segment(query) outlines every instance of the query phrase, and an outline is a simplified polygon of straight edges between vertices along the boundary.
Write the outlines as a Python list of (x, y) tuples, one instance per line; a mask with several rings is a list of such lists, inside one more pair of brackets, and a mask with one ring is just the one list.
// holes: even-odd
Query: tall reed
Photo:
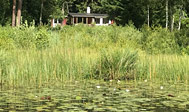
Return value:
[[(58, 31), (53, 31), (46, 28), (22, 27), (18, 28), (0, 27), (0, 47), (0, 85), (16, 86), (25, 85), (43, 86), (45, 84), (54, 84), (58, 82), (63, 82), (67, 80), (97, 79), (107, 79), (124, 79), (123, 77), (131, 76), (138, 80), (148, 79), (153, 80), (162, 80), (183, 81), (189, 79), (189, 56), (183, 56), (174, 54), (170, 55), (161, 54), (153, 55), (146, 54), (143, 50), (140, 49), (140, 38), (142, 38), (142, 33), (136, 29), (129, 26), (125, 27), (117, 27), (113, 26), (107, 27), (88, 27), (80, 25), (75, 27), (67, 26)], [(95, 71), (95, 70), (99, 71), (100, 75)], [(135, 53), (138, 52), (138, 55)]]
[(166, 81), (170, 80), (174, 81), (178, 81), (189, 80), (189, 68), (188, 70), (189, 64), (189, 56), (185, 55), (186, 56), (172, 55), (165, 55), (161, 54), (155, 55), (148, 55), (144, 54), (140, 56), (139, 64), (138, 65), (137, 72), (139, 77), (137, 78), (142, 79), (140, 78), (146, 79), (144, 78), (154, 80), (156, 79)]

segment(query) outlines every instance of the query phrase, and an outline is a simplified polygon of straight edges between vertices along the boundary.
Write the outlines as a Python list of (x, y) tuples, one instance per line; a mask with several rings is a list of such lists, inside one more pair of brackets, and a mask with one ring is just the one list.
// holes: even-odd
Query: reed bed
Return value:
[(186, 80), (185, 81), (189, 80), (189, 68), (188, 70), (189, 64), (189, 56), (185, 55), (186, 56), (174, 55), (167, 55), (163, 54), (153, 55), (147, 55), (145, 54), (140, 56), (140, 59), (138, 63), (138, 71), (137, 71), (139, 75), (138, 76), (139, 79), (144, 79), (144, 78), (152, 80), (154, 80), (158, 79), (164, 81), (182, 81)]
[(43, 28), (38, 29), (33, 27), (16, 29), (10, 29), (9, 34), (6, 33), (8, 28), (2, 28), (0, 42), (0, 85), (17, 86), (25, 85), (42, 86), (46, 84), (55, 84), (58, 82), (63, 82), (69, 80), (83, 80), (88, 79), (109, 80), (113, 79), (120, 80), (146, 80), (179, 81), (187, 81), (189, 78), (189, 56), (185, 55), (171, 54), (158, 54), (154, 55), (145, 53), (142, 49), (139, 43), (142, 36), (141, 32), (131, 27), (117, 27), (113, 26), (109, 27), (88, 27), (80, 25), (75, 27), (66, 26), (62, 30), (54, 31)]

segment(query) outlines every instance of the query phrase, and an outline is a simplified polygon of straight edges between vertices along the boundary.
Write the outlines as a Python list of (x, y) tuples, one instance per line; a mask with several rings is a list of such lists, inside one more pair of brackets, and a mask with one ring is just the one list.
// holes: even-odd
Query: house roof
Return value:
[(75, 17), (88, 17), (101, 18), (107, 18), (109, 16), (107, 14), (103, 14), (89, 13), (69, 13), (70, 16)]

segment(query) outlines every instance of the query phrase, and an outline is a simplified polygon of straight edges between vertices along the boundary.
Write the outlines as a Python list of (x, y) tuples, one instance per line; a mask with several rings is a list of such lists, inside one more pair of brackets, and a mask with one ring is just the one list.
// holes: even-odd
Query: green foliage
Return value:
[(185, 55), (185, 54), (189, 55), (189, 45), (186, 47), (182, 48), (182, 49), (181, 53)]
[(1, 0), (0, 7), (1, 7), (0, 10), (0, 25), (3, 25), (10, 24), (11, 21), (10, 20), (11, 13), (9, 11), (10, 5), (9, 0)]
[(35, 43), (37, 48), (40, 49), (46, 48), (49, 47), (49, 42), (50, 36), (47, 31), (47, 30), (43, 28), (39, 30), (36, 34), (36, 38)]
[(180, 31), (175, 32), (175, 35), (176, 41), (178, 44), (180, 48), (182, 53), (187, 54), (189, 53), (189, 48), (188, 50), (189, 46), (188, 48), (189, 44), (189, 30), (187, 29), (183, 29)]
[(152, 80), (161, 79), (162, 81), (166, 81), (168, 80), (173, 81), (188, 80), (188, 75), (187, 75), (189, 72), (188, 68), (189, 66), (188, 56), (170, 55), (164, 55), (160, 54), (156, 55), (152, 55), (140, 54), (140, 58), (136, 68), (137, 78), (142, 79), (148, 79)]
[(0, 49), (6, 49), (8, 50), (16, 48), (28, 49), (33, 48), (38, 48), (38, 49), (50, 47), (49, 46), (50, 33), (49, 33), (46, 28), (36, 29), (35, 27), (31, 26), (23, 25), (25, 26), (20, 26), (22, 27), (12, 29), (11, 27), (0, 27), (1, 31), (0, 32)]
[(7, 81), (7, 76), (8, 76), (10, 72), (9, 73), (11, 62), (12, 64), (12, 59), (9, 52), (8, 54), (6, 51), (2, 50), (0, 50), (0, 73), (1, 83), (4, 83), (2, 82)]
[(114, 51), (105, 49), (101, 52), (100, 61), (97, 63), (94, 75), (94, 77), (101, 79), (103, 78), (106, 79), (134, 79), (134, 73), (137, 60), (138, 57), (137, 52), (130, 52), (132, 51), (125, 49), (127, 50), (119, 51), (121, 50), (116, 50)]
[[(187, 54), (187, 48), (189, 44), (188, 37), (188, 30), (184, 29), (180, 31), (171, 32), (167, 30), (160, 27), (156, 27), (152, 29), (144, 26), (140, 31), (135, 28), (132, 24), (124, 27), (119, 26), (99, 27), (98, 26), (94, 27), (88, 27), (82, 24), (74, 27), (68, 26), (62, 28), (48, 30), (44, 27), (36, 28), (33, 26), (29, 26), (26, 22), (22, 27), (12, 29), (11, 27), (0, 27), (1, 31), (0, 32), (0, 49), (7, 49), (22, 48), (27, 49), (34, 48), (41, 49), (45, 48), (52, 47), (52, 43), (56, 44), (59, 43), (67, 43), (63, 45), (73, 44), (79, 48), (85, 47), (101, 49), (103, 47), (109, 47), (113, 46), (120, 47), (128, 47), (145, 50), (148, 53), (153, 54), (164, 53), (166, 54), (181, 53), (183, 52)], [(58, 33), (52, 33), (56, 31)]]
[[(119, 25), (124, 25), (122, 26), (128, 25), (129, 21), (133, 21), (135, 26), (138, 28), (147, 23), (148, 19), (148, 13), (149, 11), (150, 21), (150, 26), (156, 26), (160, 25), (164, 27), (165, 25), (165, 4), (166, 0), (23, 0), (22, 7), (22, 21), (26, 20), (30, 23), (34, 20), (38, 26), (40, 22), (41, 6), (43, 1), (42, 17), (42, 21), (45, 25), (46, 24), (50, 23), (49, 19), (52, 18), (63, 18), (68, 15), (68, 12), (73, 12), (75, 13), (80, 12), (85, 13), (87, 9), (87, 7), (91, 7), (91, 12), (94, 13), (105, 13), (109, 14), (109, 18), (114, 21)], [(189, 10), (188, 6), (189, 2), (188, 0), (169, 0), (169, 20), (170, 18), (169, 24), (171, 24), (171, 19), (174, 14), (175, 16), (175, 23), (178, 23), (180, 9), (184, 12), (184, 16), (182, 20), (182, 27), (188, 27), (188, 19), (184, 18), (188, 15)], [(12, 8), (12, 4), (13, 6), (12, 0), (1, 0), (0, 8), (0, 24), (3, 25), (9, 25), (11, 24)], [(62, 14), (62, 10), (64, 10), (64, 14), (65, 15)], [(64, 5), (64, 9), (63, 8), (63, 3)], [(179, 25), (175, 25), (176, 27)]]
[[(181, 38), (188, 38), (187, 30), (179, 32), (170, 32), (162, 28), (157, 28), (151, 29), (147, 27), (142, 28), (141, 31), (137, 30), (134, 26), (131, 25), (123, 27), (119, 26), (99, 26), (89, 27), (83, 24), (76, 26), (66, 26), (60, 29), (48, 29), (44, 26), (36, 28), (26, 24), (18, 28), (4, 27), (0, 27), (0, 67), (2, 79), (9, 85), (37, 84), (41, 85), (41, 84), (67, 80), (84, 79), (106, 79), (104, 80), (113, 79), (149, 79), (180, 80), (184, 80), (187, 78), (189, 63), (187, 54), (188, 52), (188, 41), (181, 41)], [(180, 55), (180, 53), (185, 55)]]
[(178, 44), (175, 39), (174, 33), (171, 32), (167, 30), (160, 27), (156, 27), (156, 28), (152, 30), (148, 29), (147, 28), (144, 32), (143, 30), (144, 34), (144, 36), (142, 40), (145, 41), (141, 43), (143, 43), (143, 47), (148, 53), (152, 54), (165, 53), (170, 54), (179, 52), (178, 47), (179, 49)]
[(187, 29), (183, 29), (179, 31), (176, 31), (175, 33), (175, 37), (178, 44), (181, 48), (186, 48), (189, 44), (189, 37), (188, 39), (189, 35), (189, 30)]
[(4, 28), (0, 27), (0, 51), (2, 49), (6, 50), (13, 49), (15, 47), (14, 45), (14, 41), (11, 37), (10, 39), (10, 34), (8, 34), (12, 31), (11, 30), (10, 28)]
[(31, 26), (30, 28), (24, 27), (20, 27), (22, 28), (15, 29), (13, 32), (12, 37), (14, 40), (16, 44), (17, 48), (21, 48), (26, 49), (34, 48), (35, 47), (34, 42), (35, 38), (34, 38), (36, 34), (35, 28), (34, 30)]

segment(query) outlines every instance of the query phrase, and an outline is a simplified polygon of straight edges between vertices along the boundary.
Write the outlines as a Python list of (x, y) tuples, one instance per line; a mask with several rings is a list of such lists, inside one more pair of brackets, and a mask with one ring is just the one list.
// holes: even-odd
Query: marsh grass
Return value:
[(149, 55), (143, 54), (145, 55), (141, 55), (140, 58), (139, 62), (138, 67), (137, 69), (140, 77), (138, 78), (144, 78), (153, 80), (158, 79), (162, 80), (163, 81), (171, 80), (174, 81), (178, 81), (189, 80), (189, 68), (188, 70), (189, 64), (189, 56), (171, 55), (165, 55), (161, 54), (157, 55)]
[(25, 28), (1, 28), (0, 33), (2, 34), (0, 37), (0, 75), (1, 85), (15, 86), (26, 85), (30, 86), (33, 85), (42, 86), (46, 84), (54, 84), (58, 82), (63, 82), (69, 80), (101, 79), (130, 79), (143, 80), (147, 79), (152, 80), (159, 80), (166, 81), (170, 80), (175, 81), (183, 81), (187, 82), (189, 78), (189, 56), (185, 55), (183, 56), (174, 54), (170, 55), (160, 54), (154, 55), (150, 55), (141, 50), (140, 41), (143, 34), (136, 29), (129, 26), (125, 27), (117, 27), (113, 26), (107, 27), (88, 27), (80, 25), (73, 27), (67, 26), (60, 30), (56, 31), (49, 30), (46, 28), (35, 28), (31, 27)]
[(98, 78), (107, 80), (118, 79), (116, 80), (134, 79), (134, 73), (135, 69), (138, 56), (137, 52), (130, 51), (129, 49), (119, 50), (121, 49), (111, 50), (104, 49), (101, 53), (100, 58), (97, 65), (96, 66), (94, 76)]

